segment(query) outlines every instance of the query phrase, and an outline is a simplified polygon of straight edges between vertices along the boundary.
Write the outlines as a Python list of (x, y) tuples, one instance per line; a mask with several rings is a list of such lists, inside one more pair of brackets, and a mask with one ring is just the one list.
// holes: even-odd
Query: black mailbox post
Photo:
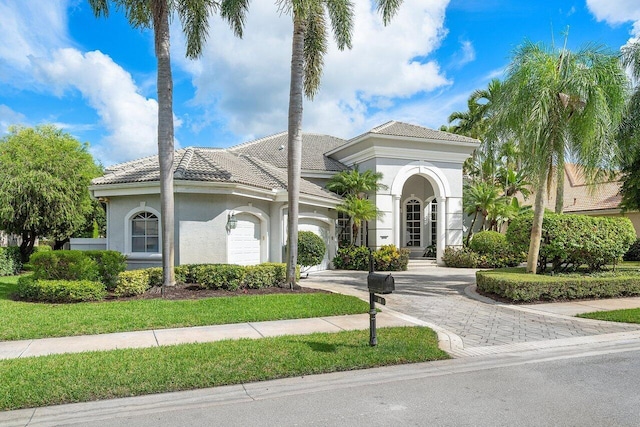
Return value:
[(374, 268), (373, 255), (370, 251), (369, 264), (369, 273), (367, 277), (367, 284), (370, 296), (370, 346), (377, 346), (376, 321), (376, 312), (375, 303), (377, 298), (384, 305), (384, 299), (375, 295), (376, 294), (391, 294), (395, 289), (395, 280), (391, 274), (385, 274), (375, 273)]

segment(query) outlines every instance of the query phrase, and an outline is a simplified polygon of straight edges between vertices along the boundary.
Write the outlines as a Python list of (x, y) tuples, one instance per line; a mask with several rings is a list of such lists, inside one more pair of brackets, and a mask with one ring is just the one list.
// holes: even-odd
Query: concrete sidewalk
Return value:
[[(105, 334), (0, 342), (0, 359), (22, 358), (54, 354), (109, 350), (129, 348), (141, 348), (190, 343), (212, 342), (221, 340), (247, 338), (254, 339), (284, 335), (301, 335), (319, 332), (338, 332), (346, 330), (369, 329), (369, 314), (364, 314), (315, 318), (297, 319), (182, 328), (162, 329)], [(376, 314), (377, 327), (416, 326), (421, 322), (414, 321), (408, 316), (383, 312)]]

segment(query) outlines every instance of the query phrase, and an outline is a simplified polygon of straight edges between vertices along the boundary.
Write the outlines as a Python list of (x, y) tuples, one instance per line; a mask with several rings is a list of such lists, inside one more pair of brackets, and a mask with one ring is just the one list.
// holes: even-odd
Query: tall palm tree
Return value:
[(631, 73), (634, 86), (633, 91), (628, 101), (626, 112), (618, 133), (620, 147), (625, 156), (621, 158), (622, 184), (620, 190), (622, 197), (621, 207), (627, 210), (636, 210), (640, 209), (640, 160), (640, 130), (637, 129), (640, 122), (640, 40), (622, 47), (622, 57), (623, 63)]
[(565, 150), (571, 152), (583, 169), (587, 178), (594, 177), (598, 170), (612, 163), (617, 153), (612, 143), (615, 129), (621, 118), (625, 101), (626, 78), (615, 54), (597, 46), (587, 46), (574, 54), (566, 50), (551, 49), (539, 44), (525, 42), (516, 51), (508, 69), (501, 96), (496, 106), (500, 126), (513, 131), (527, 156), (527, 166), (532, 173), (531, 178), (535, 190), (534, 217), (527, 266), (527, 272), (536, 272), (544, 212), (543, 203), (548, 193), (548, 181), (555, 167), (557, 171), (563, 166)]
[[(319, 87), (323, 64), (323, 57), (327, 50), (327, 16), (328, 16), (338, 49), (350, 48), (353, 25), (353, 0), (276, 0), (281, 11), (291, 15), (293, 22), (293, 31), (288, 126), (288, 156), (287, 160), (288, 176), (288, 203), (289, 209), (287, 225), (287, 285), (292, 289), (296, 284), (297, 244), (301, 163), (302, 121), (303, 113), (303, 95), (312, 100)], [(403, 0), (377, 0), (378, 10), (382, 15), (385, 25), (389, 22)]]
[(173, 103), (173, 84), (170, 57), (170, 40), (169, 21), (172, 14), (177, 13), (181, 22), (183, 31), (186, 37), (186, 56), (193, 59), (200, 56), (208, 34), (209, 18), (212, 13), (220, 11), (222, 17), (228, 21), (236, 35), (241, 37), (247, 6), (249, 0), (198, 0), (88, 0), (96, 17), (109, 16), (109, 3), (113, 3), (116, 9), (123, 10), (130, 24), (136, 28), (153, 28), (157, 63), (158, 125), (158, 146), (160, 177), (163, 287), (175, 285), (174, 264), (174, 201), (173, 178), (174, 144)]

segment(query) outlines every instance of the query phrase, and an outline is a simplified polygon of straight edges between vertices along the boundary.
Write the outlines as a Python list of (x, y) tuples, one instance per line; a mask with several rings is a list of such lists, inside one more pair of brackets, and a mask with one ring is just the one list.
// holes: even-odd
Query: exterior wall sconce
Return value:
[(234, 230), (237, 226), (237, 219), (235, 215), (236, 214), (230, 213), (232, 214), (228, 214), (228, 218), (227, 220), (226, 227), (225, 227), (228, 234), (233, 228)]

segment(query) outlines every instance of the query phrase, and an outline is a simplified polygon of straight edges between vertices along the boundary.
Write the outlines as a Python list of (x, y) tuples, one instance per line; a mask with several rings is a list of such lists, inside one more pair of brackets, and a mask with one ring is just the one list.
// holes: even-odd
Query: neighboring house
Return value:
[[(565, 164), (563, 212), (566, 213), (599, 216), (621, 216), (628, 217), (632, 222), (638, 236), (640, 237), (640, 212), (634, 211), (622, 213), (620, 206), (622, 198), (619, 193), (621, 182), (616, 179), (600, 182), (596, 184), (588, 184), (579, 168), (574, 164)], [(545, 203), (545, 207), (551, 210), (555, 210), (556, 189), (552, 186), (549, 199)], [(526, 203), (533, 204), (533, 195)]]
[[(412, 255), (421, 256), (427, 246), (436, 242), (439, 261), (445, 246), (462, 246), (462, 165), (479, 143), (475, 139), (399, 122), (391, 121), (349, 141), (326, 135), (303, 134), (299, 229), (312, 231), (324, 238), (328, 251), (321, 268), (328, 268), (330, 259), (336, 254), (340, 230), (347, 231), (347, 219), (339, 217), (335, 208), (343, 199), (323, 188), (330, 177), (343, 170), (357, 166), (361, 171), (369, 169), (383, 174), (383, 182), (388, 188), (370, 196), (385, 216), (369, 224), (364, 241), (374, 248), (389, 244), (412, 249)], [(177, 264), (204, 263), (234, 263), (248, 265), (263, 262), (283, 262), (285, 252), (287, 213), (287, 133), (281, 133), (225, 149), (191, 147), (176, 151), (174, 171), (175, 203), (175, 255)], [(107, 248), (126, 254), (131, 268), (161, 264), (160, 199), (158, 158), (154, 156), (109, 167), (103, 176), (93, 180), (89, 191), (107, 204)]]

